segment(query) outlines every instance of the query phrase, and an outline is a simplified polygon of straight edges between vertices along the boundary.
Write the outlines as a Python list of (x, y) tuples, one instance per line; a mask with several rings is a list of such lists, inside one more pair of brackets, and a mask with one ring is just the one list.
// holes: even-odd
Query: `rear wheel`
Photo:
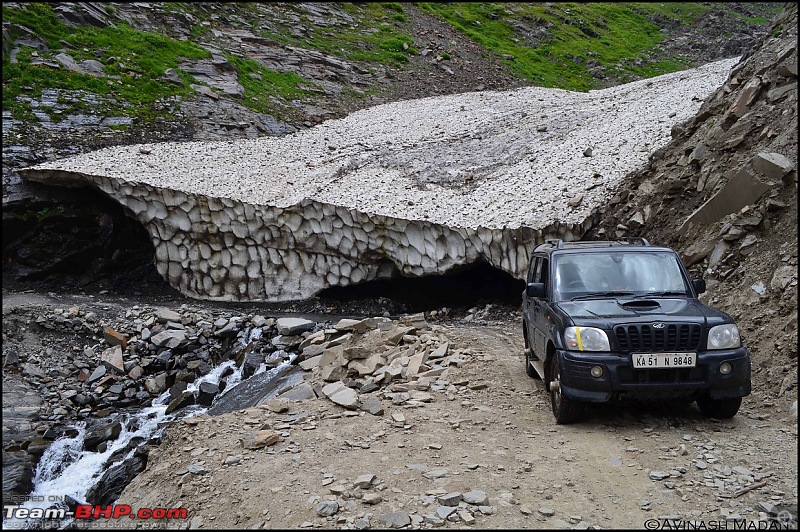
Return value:
[(706, 417), (721, 419), (726, 419), (731, 418), (736, 415), (741, 405), (742, 401), (742, 397), (733, 398), (713, 399), (707, 396), (704, 396), (695, 400), (702, 414)]
[(578, 418), (580, 413), (580, 403), (564, 397), (561, 392), (560, 381), (560, 367), (558, 357), (553, 355), (551, 359), (548, 388), (550, 392), (552, 410), (557, 423), (560, 424), (567, 424), (575, 422)]

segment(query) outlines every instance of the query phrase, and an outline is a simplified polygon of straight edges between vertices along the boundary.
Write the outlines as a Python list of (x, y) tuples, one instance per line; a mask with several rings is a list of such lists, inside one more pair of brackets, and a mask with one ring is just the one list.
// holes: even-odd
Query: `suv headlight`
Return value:
[(566, 327), (564, 334), (564, 338), (567, 349), (581, 351), (610, 351), (609, 341), (605, 332), (601, 329), (589, 327)]
[(707, 350), (718, 350), (723, 349), (736, 348), (741, 346), (741, 341), (738, 329), (735, 324), (725, 324), (712, 327), (709, 331), (708, 335), (707, 346)]

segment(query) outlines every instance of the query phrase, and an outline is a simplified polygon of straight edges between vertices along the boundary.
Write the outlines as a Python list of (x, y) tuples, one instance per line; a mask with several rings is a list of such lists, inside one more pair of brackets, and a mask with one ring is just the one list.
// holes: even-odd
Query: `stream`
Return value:
[[(225, 405), (225, 411), (254, 406), (257, 402), (277, 393), (276, 386), (265, 386), (274, 380), (284, 386), (302, 379), (302, 374), (292, 363), (297, 356), (289, 353), (289, 358), (272, 367), (263, 362), (249, 379), (242, 379), (242, 367), (237, 367), (235, 360), (227, 360), (187, 386), (186, 391), (197, 393), (202, 383), (207, 382), (218, 385), (224, 377), (226, 386), (214, 399), (210, 407), (203, 407), (195, 404), (166, 414), (171, 392), (166, 391), (152, 401), (151, 405), (134, 412), (118, 412), (98, 422), (101, 423), (120, 422), (121, 430), (117, 438), (109, 441), (103, 453), (83, 449), (88, 428), (85, 422), (79, 422), (68, 427), (69, 436), (63, 436), (52, 443), (41, 457), (33, 477), (34, 489), (20, 506), (30, 510), (39, 509), (66, 508), (71, 504), (89, 504), (86, 496), (108, 471), (123, 464), (134, 456), (138, 447), (161, 437), (166, 427), (172, 422), (206, 413), (219, 402)], [(4, 511), (3, 529), (64, 529), (73, 519), (45, 519), (7, 517)], [(245, 344), (259, 340), (261, 329), (255, 329), (241, 341)], [(277, 351), (268, 358), (284, 358), (288, 353)], [(115, 453), (120, 456), (115, 460), (109, 461)]]

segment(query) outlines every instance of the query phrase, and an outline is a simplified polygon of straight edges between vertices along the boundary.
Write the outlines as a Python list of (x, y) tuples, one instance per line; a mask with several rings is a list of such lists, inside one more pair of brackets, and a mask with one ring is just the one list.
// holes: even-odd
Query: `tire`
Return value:
[(550, 392), (552, 410), (557, 424), (569, 424), (577, 421), (580, 415), (580, 403), (576, 401), (563, 397), (559, 389), (552, 390), (550, 384), (552, 381), (560, 381), (560, 370), (558, 357), (553, 355), (551, 359), (547, 387)]
[(696, 400), (698, 406), (703, 416), (711, 418), (724, 419), (728, 419), (733, 417), (737, 414), (742, 402), (742, 397), (733, 398), (713, 399), (707, 396), (704, 396)]

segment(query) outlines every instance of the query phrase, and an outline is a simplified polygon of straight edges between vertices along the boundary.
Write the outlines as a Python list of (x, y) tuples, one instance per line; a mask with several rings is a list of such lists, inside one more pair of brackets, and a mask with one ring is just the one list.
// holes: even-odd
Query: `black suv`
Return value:
[(523, 294), (523, 325), (526, 371), (529, 376), (543, 379), (550, 393), (553, 413), (559, 425), (576, 421), (584, 403), (599, 403), (624, 396), (648, 399), (695, 399), (704, 417), (731, 418), (738, 412), (743, 397), (751, 392), (751, 363), (748, 351), (742, 344), (737, 327), (730, 316), (699, 301), (696, 296), (706, 290), (703, 279), (690, 280), (680, 257), (670, 248), (651, 246), (644, 238), (628, 238), (615, 241), (564, 242), (560, 240), (548, 240), (534, 249)]

